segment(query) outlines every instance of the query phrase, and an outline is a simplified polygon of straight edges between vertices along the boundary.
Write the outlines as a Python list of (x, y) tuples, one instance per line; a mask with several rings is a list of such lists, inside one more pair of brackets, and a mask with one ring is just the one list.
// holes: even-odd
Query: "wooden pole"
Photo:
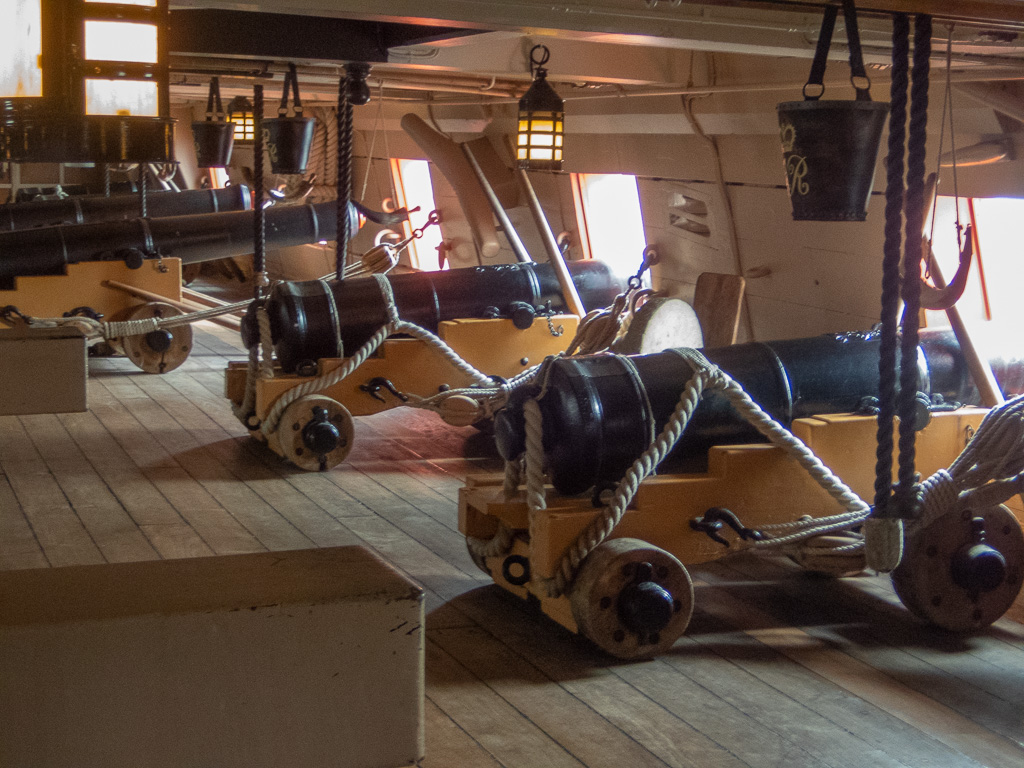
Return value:
[(533, 186), (525, 170), (517, 168), (515, 172), (521, 188), (526, 197), (527, 202), (548, 254), (549, 262), (553, 267), (561, 288), (566, 305), (574, 314), (581, 318), (585, 316), (586, 310), (569, 273), (556, 240), (541, 206)]

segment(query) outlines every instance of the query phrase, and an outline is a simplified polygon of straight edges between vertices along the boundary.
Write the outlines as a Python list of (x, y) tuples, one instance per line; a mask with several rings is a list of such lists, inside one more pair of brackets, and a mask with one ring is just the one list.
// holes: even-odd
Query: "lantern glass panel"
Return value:
[(233, 123), (234, 127), (234, 137), (235, 141), (254, 141), (254, 117), (252, 113), (243, 113), (230, 113), (227, 120)]
[(39, 97), (43, 95), (40, 61), (42, 52), (41, 25), (41, 0), (3, 0), (0, 4), (0, 11), (3, 15), (4, 23), (0, 25), (0, 97), (6, 98), (27, 97)]
[(90, 60), (158, 63), (158, 31), (156, 25), (113, 21), (85, 20), (85, 59)]
[(158, 116), (158, 84), (151, 80), (143, 81), (127, 80), (85, 79), (86, 115)]
[(157, 3), (157, 0), (86, 0), (87, 3), (100, 3), (124, 5), (129, 5), (149, 7), (156, 7)]

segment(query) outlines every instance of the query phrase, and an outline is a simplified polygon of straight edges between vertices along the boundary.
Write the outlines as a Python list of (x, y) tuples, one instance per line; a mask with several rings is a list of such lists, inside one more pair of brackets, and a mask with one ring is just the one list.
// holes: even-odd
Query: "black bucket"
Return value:
[(305, 174), (314, 134), (315, 119), (302, 117), (279, 117), (264, 120), (262, 124), (263, 128), (263, 139), (270, 159), (272, 172), (276, 174)]
[(826, 6), (809, 78), (803, 89), (804, 101), (780, 102), (777, 106), (787, 184), (791, 200), (794, 220), (831, 221), (862, 221), (866, 218), (868, 201), (871, 194), (882, 132), (889, 110), (889, 104), (871, 102), (870, 85), (864, 67), (853, 0), (842, 0), (848, 41), (851, 82), (856, 92), (856, 101), (820, 100), (825, 90), (823, 80), (833, 31), (839, 8), (834, 5)]
[(889, 109), (889, 104), (869, 101), (808, 101), (781, 102), (777, 107), (788, 191), (790, 195), (794, 220), (835, 221), (863, 221), (867, 214), (867, 205), (872, 189), (882, 133)]
[(216, 167), (225, 167), (229, 165), (234, 139), (234, 123), (219, 121), (200, 121), (192, 123), (192, 128), (194, 143), (198, 166), (203, 168)]

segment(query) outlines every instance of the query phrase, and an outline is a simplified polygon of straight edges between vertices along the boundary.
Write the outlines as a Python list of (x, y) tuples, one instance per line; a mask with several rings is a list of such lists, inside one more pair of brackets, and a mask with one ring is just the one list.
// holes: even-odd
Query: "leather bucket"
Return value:
[(784, 164), (794, 220), (831, 221), (862, 221), (866, 218), (868, 201), (871, 194), (882, 133), (890, 105), (870, 101), (870, 84), (864, 68), (853, 0), (842, 0), (850, 53), (851, 82), (856, 92), (855, 101), (821, 100), (824, 91), (823, 78), (838, 8), (827, 5), (809, 78), (803, 89), (804, 100), (779, 103), (777, 107)]
[(216, 167), (225, 167), (229, 165), (234, 141), (234, 124), (229, 122), (213, 121), (192, 122), (192, 131), (198, 166), (203, 168)]
[(264, 144), (267, 150), (271, 165), (272, 172), (276, 174), (305, 174), (314, 137), (315, 119), (302, 117), (279, 117), (264, 120), (262, 124)]

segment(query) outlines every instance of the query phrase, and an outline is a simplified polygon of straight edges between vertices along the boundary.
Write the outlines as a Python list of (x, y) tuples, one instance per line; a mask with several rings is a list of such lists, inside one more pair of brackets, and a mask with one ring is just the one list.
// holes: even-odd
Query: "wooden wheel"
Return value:
[(354, 423), (350, 412), (342, 405), (329, 397), (318, 395), (310, 395), (298, 399), (287, 406), (276, 429), (283, 455), (296, 466), (309, 471), (325, 471), (343, 461), (351, 449), (354, 439)]
[(611, 655), (621, 658), (637, 658), (653, 656), (668, 650), (684, 632), (691, 617), (694, 597), (691, 579), (682, 563), (669, 552), (637, 539), (619, 538), (604, 542), (591, 552), (584, 561), (569, 596), (573, 615), (582, 634)]
[[(192, 330), (191, 325), (186, 324), (169, 328), (165, 328), (138, 335), (125, 336), (118, 339), (115, 348), (120, 347), (131, 361), (142, 370), (149, 373), (166, 373), (178, 367), (187, 359), (192, 347)], [(136, 320), (156, 317), (165, 318), (184, 314), (181, 310), (169, 304), (158, 302), (150, 302), (130, 310), (121, 320)]]
[(1004, 505), (998, 505), (985, 508), (945, 514), (923, 528), (911, 526), (905, 540), (904, 552), (900, 565), (892, 572), (892, 581), (897, 594), (908, 609), (926, 621), (951, 631), (964, 632), (986, 627), (1001, 617), (1013, 603), (1021, 589), (1024, 560), (1024, 535), (1015, 517)]
[(634, 314), (624, 335), (613, 344), (613, 351), (622, 354), (643, 354), (660, 352), (666, 349), (680, 347), (700, 348), (704, 345), (699, 321), (693, 308), (681, 299), (661, 297), (647, 299)]

